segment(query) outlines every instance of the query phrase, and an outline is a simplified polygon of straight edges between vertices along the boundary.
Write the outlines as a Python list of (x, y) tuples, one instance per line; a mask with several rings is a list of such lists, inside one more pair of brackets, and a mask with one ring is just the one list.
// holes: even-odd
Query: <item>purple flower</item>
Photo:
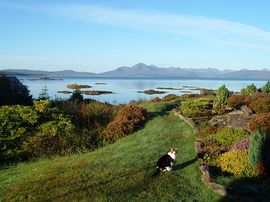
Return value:
[(248, 148), (250, 144), (250, 140), (248, 139), (243, 139), (235, 143), (231, 146), (230, 145), (229, 151), (232, 151), (242, 149), (248, 149)]

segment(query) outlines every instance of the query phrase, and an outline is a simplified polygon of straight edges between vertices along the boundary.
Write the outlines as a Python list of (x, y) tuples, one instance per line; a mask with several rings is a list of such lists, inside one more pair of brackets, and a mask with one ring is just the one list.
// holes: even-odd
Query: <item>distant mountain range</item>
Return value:
[(24, 69), (10, 69), (0, 70), (0, 72), (11, 75), (39, 76), (46, 77), (86, 77), (90, 76), (105, 77), (162, 77), (169, 78), (200, 79), (270, 79), (270, 70), (265, 69), (263, 70), (248, 70), (246, 69), (234, 71), (232, 70), (219, 70), (215, 68), (208, 68), (200, 69), (190, 68), (186, 68), (166, 67), (168, 68), (153, 66), (155, 65), (148, 65), (141, 63), (139, 63), (131, 67), (126, 66), (120, 67), (114, 70), (98, 74), (90, 72), (78, 72), (70, 70), (58, 71), (40, 71)]
[(10, 75), (16, 75), (33, 76), (56, 76), (54, 77), (62, 76), (66, 77), (75, 76), (92, 76), (96, 75), (95, 73), (87, 72), (79, 72), (70, 70), (56, 71), (45, 71), (37, 70), (19, 69), (7, 69), (3, 70), (0, 70), (0, 73), (2, 73)]

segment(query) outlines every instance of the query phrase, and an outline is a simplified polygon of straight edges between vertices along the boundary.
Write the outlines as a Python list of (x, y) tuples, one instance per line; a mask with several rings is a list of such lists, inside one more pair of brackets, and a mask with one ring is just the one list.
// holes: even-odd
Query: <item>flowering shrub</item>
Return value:
[(243, 139), (239, 141), (232, 145), (229, 149), (229, 151), (232, 151), (242, 149), (248, 149), (250, 144), (250, 140), (248, 139)]
[(246, 131), (242, 129), (224, 128), (225, 129), (218, 130), (217, 133), (211, 135), (211, 139), (212, 138), (221, 146), (227, 147), (231, 145), (244, 138), (248, 138), (249, 137), (249, 133)]
[(254, 169), (252, 165), (249, 163), (248, 158), (248, 154), (247, 150), (233, 150), (235, 151), (230, 151), (220, 155), (217, 159), (216, 162), (217, 167), (219, 167), (220, 168), (222, 172), (226, 172), (234, 175), (234, 176), (239, 178), (244, 177), (255, 177), (259, 175), (259, 174), (256, 169)]

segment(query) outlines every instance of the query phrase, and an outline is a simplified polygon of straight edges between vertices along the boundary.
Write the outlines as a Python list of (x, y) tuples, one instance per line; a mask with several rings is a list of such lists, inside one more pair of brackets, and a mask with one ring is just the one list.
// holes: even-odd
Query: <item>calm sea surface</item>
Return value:
[[(35, 77), (18, 77), (29, 89), (34, 98), (38, 97), (44, 87), (48, 89), (49, 96), (52, 98), (67, 98), (71, 96), (66, 94), (57, 93), (57, 91), (67, 90), (72, 91), (72, 90), (65, 87), (69, 84), (84, 84), (91, 85), (92, 88), (84, 90), (100, 90), (111, 91), (115, 93), (113, 94), (102, 95), (96, 96), (84, 95), (85, 98), (90, 98), (98, 100), (103, 102), (118, 103), (127, 103), (132, 100), (145, 99), (150, 99), (154, 97), (163, 97), (171, 93), (179, 95), (189, 92), (194, 93), (199, 93), (199, 90), (191, 90), (187, 87), (182, 90), (161, 90), (166, 92), (166, 94), (152, 95), (148, 95), (137, 92), (146, 90), (151, 89), (157, 90), (158, 87), (164, 87), (181, 88), (184, 86), (189, 86), (212, 89), (216, 89), (224, 83), (230, 91), (238, 91), (242, 88), (249, 84), (254, 83), (258, 87), (263, 86), (266, 82), (266, 80), (218, 80), (196, 79), (172, 79), (150, 78), (105, 78), (93, 77), (89, 78), (75, 77), (62, 77), (63, 80), (52, 80), (48, 81), (38, 80), (28, 80)], [(106, 83), (102, 85), (95, 84), (99, 82)]]

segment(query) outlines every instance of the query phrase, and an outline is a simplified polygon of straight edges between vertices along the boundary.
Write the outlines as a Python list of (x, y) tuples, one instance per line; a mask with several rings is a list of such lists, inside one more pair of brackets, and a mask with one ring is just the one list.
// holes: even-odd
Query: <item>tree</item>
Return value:
[(74, 91), (71, 96), (69, 100), (71, 101), (75, 101), (82, 102), (84, 99), (82, 95), (81, 96), (81, 91), (77, 89), (77, 90)]
[(257, 131), (251, 135), (250, 138), (250, 146), (248, 151), (249, 159), (250, 163), (262, 174), (270, 175), (270, 154), (269, 150), (270, 138), (270, 134), (268, 133), (266, 133)]
[(215, 109), (220, 109), (224, 108), (227, 102), (229, 95), (229, 90), (225, 87), (227, 86), (223, 85), (219, 87), (217, 91), (216, 96), (214, 101), (213, 106)]
[(270, 94), (270, 80), (268, 80), (268, 81), (262, 88), (262, 92), (269, 94)]
[(254, 93), (258, 92), (258, 90), (256, 86), (252, 83), (251, 85), (247, 85), (246, 88), (241, 89), (241, 93), (246, 95), (250, 95)]
[(39, 95), (39, 99), (42, 100), (48, 100), (49, 99), (48, 90), (46, 86), (46, 84), (43, 89), (42, 87), (41, 93)]
[(24, 85), (15, 77), (8, 77), (4, 75), (0, 75), (0, 106), (5, 105), (31, 105), (33, 104), (32, 100), (32, 96), (29, 93), (29, 92), (28, 88)]

